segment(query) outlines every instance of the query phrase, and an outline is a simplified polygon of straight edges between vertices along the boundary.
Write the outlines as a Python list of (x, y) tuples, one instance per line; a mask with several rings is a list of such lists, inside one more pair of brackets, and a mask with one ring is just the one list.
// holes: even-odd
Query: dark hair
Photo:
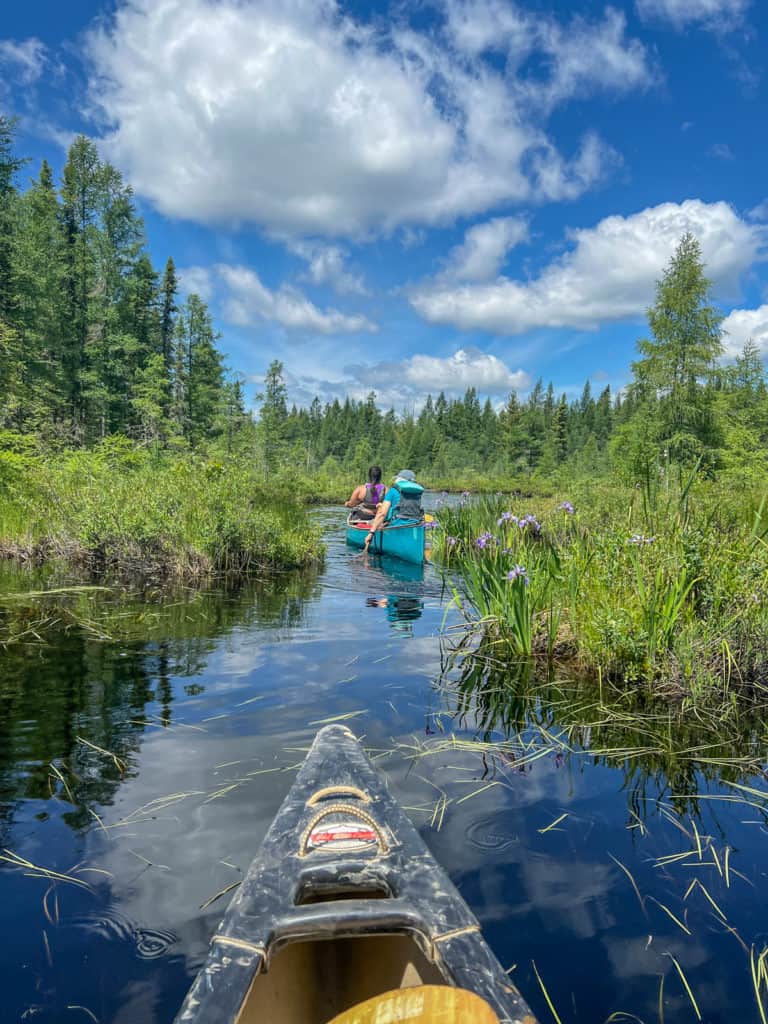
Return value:
[(369, 482), (376, 484), (380, 483), (382, 475), (382, 470), (380, 466), (376, 465), (369, 466), (368, 475)]

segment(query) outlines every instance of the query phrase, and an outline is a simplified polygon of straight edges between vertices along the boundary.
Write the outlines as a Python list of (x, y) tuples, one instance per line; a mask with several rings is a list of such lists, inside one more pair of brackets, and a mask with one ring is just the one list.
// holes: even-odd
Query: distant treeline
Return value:
[(74, 140), (58, 187), (46, 161), (25, 191), (18, 187), (25, 161), (14, 153), (15, 120), (0, 115), (0, 429), (55, 447), (88, 447), (115, 433), (161, 449), (225, 445), (244, 454), (258, 467), (301, 474), (362, 472), (370, 461), (408, 466), (433, 479), (533, 475), (549, 478), (619, 472), (629, 480), (648, 479), (673, 467), (682, 473), (695, 466), (706, 475), (734, 474), (747, 482), (760, 480), (768, 467), (768, 399), (763, 362), (750, 342), (733, 365), (722, 366), (721, 316), (711, 304), (699, 246), (693, 236), (685, 235), (657, 287), (656, 302), (648, 312), (650, 338), (640, 340), (629, 386), (616, 395), (607, 386), (595, 395), (588, 381), (575, 401), (539, 379), (523, 401), (514, 392), (499, 407), (469, 387), (461, 398), (430, 395), (419, 411), (382, 411), (373, 392), (363, 401), (347, 399), (289, 408), (280, 362), (270, 363), (257, 418), (246, 412), (242, 382), (226, 373), (209, 311), (198, 295), (179, 302), (173, 259), (158, 273), (147, 255), (142, 221), (136, 215), (131, 188), (85, 136)]
[(607, 385), (595, 396), (588, 380), (575, 401), (539, 379), (523, 401), (513, 392), (499, 409), (470, 387), (461, 399), (430, 395), (418, 413), (380, 412), (373, 391), (365, 401), (335, 400), (322, 406), (317, 397), (308, 408), (287, 407), (280, 363), (273, 363), (268, 373), (261, 416), (272, 460), (279, 461), (289, 453), (292, 463), (310, 468), (329, 463), (362, 467), (371, 459), (410, 467), (437, 478), (474, 473), (493, 478), (534, 474), (554, 479), (616, 472), (630, 481), (649, 480), (674, 471), (681, 478), (695, 468), (702, 475), (734, 474), (745, 483), (761, 483), (768, 466), (768, 392), (764, 365), (756, 346), (750, 341), (732, 365), (722, 365), (722, 316), (711, 304), (699, 246), (694, 236), (684, 235), (657, 288), (655, 305), (647, 311), (651, 337), (638, 341), (639, 359), (632, 364), (632, 381), (616, 396)]

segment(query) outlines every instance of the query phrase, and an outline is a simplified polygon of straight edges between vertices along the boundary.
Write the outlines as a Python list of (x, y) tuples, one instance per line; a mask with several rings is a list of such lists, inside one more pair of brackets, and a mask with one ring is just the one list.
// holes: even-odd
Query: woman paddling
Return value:
[(384, 498), (386, 487), (381, 483), (382, 471), (379, 465), (371, 465), (368, 471), (368, 482), (355, 488), (350, 497), (345, 503), (345, 507), (354, 509), (353, 518), (358, 519), (374, 519), (378, 505)]

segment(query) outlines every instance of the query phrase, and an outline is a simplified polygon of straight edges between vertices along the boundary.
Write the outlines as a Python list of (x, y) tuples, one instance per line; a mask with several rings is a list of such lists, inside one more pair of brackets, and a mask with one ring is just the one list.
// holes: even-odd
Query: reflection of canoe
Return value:
[[(321, 730), (211, 943), (209, 954), (177, 1017), (176, 1024), (328, 1024), (334, 1016), (385, 992), (414, 988), (413, 1000), (421, 999), (422, 986), (447, 985), (477, 994), (508, 1024), (535, 1024), (534, 1018), (483, 939), (477, 921), (367, 759), (350, 730), (336, 724)], [(348, 1015), (343, 1020), (403, 1020), (417, 1017)], [(450, 1020), (477, 1020), (464, 1016)]]
[(373, 556), (369, 561), (369, 568), (379, 572), (384, 576), (399, 583), (424, 581), (424, 564), (411, 563), (398, 558), (385, 556)]
[[(424, 560), (426, 527), (425, 523), (413, 524), (395, 522), (376, 532), (371, 542), (370, 548), (371, 552), (387, 554), (412, 563), (421, 564)], [(347, 542), (363, 548), (370, 525), (366, 522), (352, 522), (348, 518), (347, 525)]]

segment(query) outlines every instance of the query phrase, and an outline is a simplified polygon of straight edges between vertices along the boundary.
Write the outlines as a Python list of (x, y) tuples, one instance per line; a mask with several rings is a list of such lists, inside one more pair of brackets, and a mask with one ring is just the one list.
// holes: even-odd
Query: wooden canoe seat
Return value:
[(350, 1008), (334, 1018), (329, 1024), (499, 1024), (499, 1019), (487, 1002), (472, 992), (450, 986), (434, 985), (426, 985), (392, 990), (369, 999)]

